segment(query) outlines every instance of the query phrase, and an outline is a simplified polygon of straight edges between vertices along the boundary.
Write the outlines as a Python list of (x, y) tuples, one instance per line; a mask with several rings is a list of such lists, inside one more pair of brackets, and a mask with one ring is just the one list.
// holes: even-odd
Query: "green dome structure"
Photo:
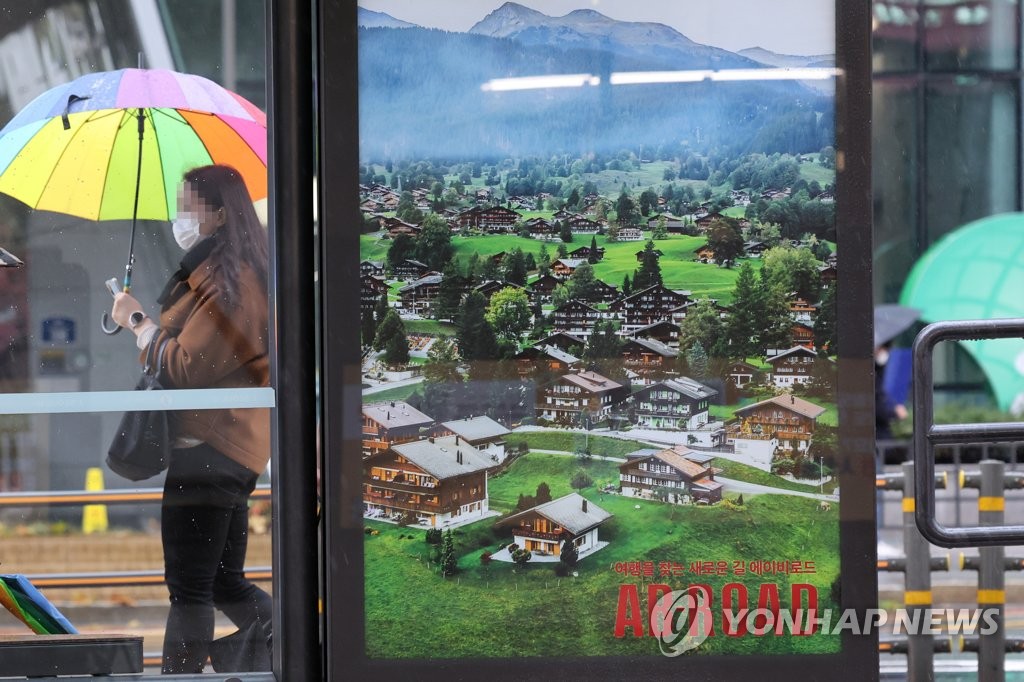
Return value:
[[(920, 319), (925, 322), (980, 319), (1024, 318), (1024, 213), (1009, 213), (989, 217), (969, 223), (948, 234), (930, 248), (914, 266), (901, 292), (900, 303), (921, 310)], [(1009, 338), (962, 343), (961, 347), (972, 356), (987, 377), (1000, 409), (1017, 413), (1024, 412), (1024, 340)]]

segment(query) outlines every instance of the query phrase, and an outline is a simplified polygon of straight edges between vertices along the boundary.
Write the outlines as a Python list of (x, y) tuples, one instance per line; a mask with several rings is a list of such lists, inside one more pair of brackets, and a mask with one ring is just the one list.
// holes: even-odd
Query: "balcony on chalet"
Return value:
[(662, 472), (643, 469), (636, 467), (632, 467), (620, 473), (620, 480), (627, 481), (642, 482), (646, 481), (650, 484), (654, 484), (663, 485), (662, 481), (673, 482), (681, 482), (684, 478), (677, 472)]
[(641, 403), (637, 409), (637, 413), (643, 415), (659, 416), (678, 417), (688, 417), (692, 415), (688, 405), (654, 404), (648, 403)]
[(563, 536), (563, 529), (559, 527), (555, 527), (554, 532), (547, 532), (533, 529), (528, 526), (518, 526), (513, 529), (513, 534), (517, 536), (535, 539), (554, 541), (560, 541)]
[(370, 491), (364, 491), (363, 497), (363, 501), (367, 503), (407, 510), (412, 511), (438, 513), (445, 511), (442, 504), (438, 502), (429, 502), (421, 501), (417, 502), (410, 500), (409, 496), (404, 494), (383, 494)]

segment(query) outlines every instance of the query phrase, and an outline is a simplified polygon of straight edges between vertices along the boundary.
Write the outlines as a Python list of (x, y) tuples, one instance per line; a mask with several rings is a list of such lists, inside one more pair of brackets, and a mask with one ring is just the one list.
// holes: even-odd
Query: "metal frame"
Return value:
[(986, 320), (938, 322), (927, 326), (916, 337), (913, 347), (914, 378), (913, 387), (913, 402), (915, 409), (913, 448), (916, 484), (915, 494), (916, 522), (921, 534), (931, 543), (947, 548), (958, 547), (1009, 545), (1024, 544), (1024, 525), (1010, 525), (963, 527), (947, 527), (936, 519), (935, 489), (931, 483), (935, 474), (934, 446), (969, 443), (998, 443), (1024, 440), (1024, 422), (936, 425), (934, 421), (932, 356), (936, 344), (945, 341), (975, 340), (1024, 337), (1024, 319)]
[[(358, 235), (351, 222), (358, 213), (358, 91), (356, 1), (336, 0), (319, 4), (318, 95), (321, 244), (323, 379), (323, 481), (325, 500), (325, 679), (375, 679), (457, 680), (462, 679), (519, 680), (555, 676), (565, 680), (634, 678), (675, 679), (682, 673), (692, 680), (748, 679), (754, 669), (762, 680), (790, 680), (797, 676), (864, 681), (878, 679), (877, 636), (843, 636), (841, 653), (833, 655), (795, 656), (699, 656), (676, 660), (655, 656), (639, 658), (611, 657), (426, 660), (369, 659), (365, 656), (360, 424), (359, 302)], [(869, 425), (873, 398), (870, 331), (872, 315), (871, 297), (862, 294), (871, 288), (870, 3), (836, 1), (836, 43), (838, 67), (844, 72), (837, 83), (836, 120), (839, 176), (838, 219), (839, 249), (846, 266), (839, 304), (840, 429), (841, 515), (842, 606), (863, 611), (876, 605), (873, 435)]]
[(267, 46), (269, 215), (271, 254), (271, 312), (276, 322), (270, 341), (271, 383), (277, 390), (277, 405), (272, 423), (273, 465), (274, 673), (278, 679), (300, 682), (322, 680), (319, 641), (317, 531), (316, 361), (314, 288), (314, 245), (311, 214), (314, 162), (313, 158), (312, 41), (312, 11), (309, 4), (282, 0), (267, 0)]

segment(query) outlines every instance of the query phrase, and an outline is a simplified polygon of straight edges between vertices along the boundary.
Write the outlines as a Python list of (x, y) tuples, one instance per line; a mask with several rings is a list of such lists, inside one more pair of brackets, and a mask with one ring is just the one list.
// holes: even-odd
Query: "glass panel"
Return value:
[[(785, 583), (762, 573), (765, 551), (796, 561), (820, 608), (837, 608), (838, 548), (835, 231), (834, 16), (828, 3), (764, 7), (754, 1), (691, 5), (568, 2), (558, 12), (508, 3), (493, 11), (441, 2), (404, 3), (375, 0), (360, 8), (360, 166), (363, 375), (362, 428), (366, 655), (372, 659), (568, 656), (661, 656), (643, 616), (626, 626), (629, 589), (657, 582), (669, 591), (706, 580), (717, 604), (726, 582), (753, 601), (761, 583)], [(837, 637), (782, 637), (763, 647), (744, 637), (714, 637), (695, 643), (703, 654), (838, 653)], [(766, 482), (780, 494), (743, 500), (743, 487), (725, 479)], [(809, 67), (807, 81), (771, 80), (773, 65)], [(758, 535), (775, 538), (770, 549), (749, 536), (748, 514), (758, 517)], [(705, 524), (715, 530), (697, 537), (677, 529)], [(397, 613), (418, 627), (392, 628)], [(798, 323), (798, 316), (814, 314), (816, 327)], [(788, 489), (822, 497), (785, 496)], [(444, 622), (432, 615), (443, 600)]]
[(875, 298), (880, 302), (896, 301), (910, 267), (922, 248), (915, 227), (918, 223), (919, 186), (919, 147), (917, 141), (918, 88), (916, 79), (908, 78), (904, 80), (887, 79), (876, 84), (873, 93), (873, 126), (874, 266)]
[(927, 90), (925, 142), (927, 149), (926, 231), (928, 244), (933, 244), (943, 235), (953, 229), (978, 218), (1016, 209), (1019, 204), (1019, 134), (1018, 87), (1017, 83), (984, 81), (973, 78), (959, 78), (955, 83), (932, 83)]
[(927, 69), (932, 71), (991, 70), (1012, 70), (1018, 68), (1020, 24), (1019, 3), (1015, 0), (987, 0), (980, 2), (963, 2), (959, 0), (926, 0), (920, 10), (924, 29), (924, 46)]
[[(0, 542), (5, 548), (3, 571), (28, 574), (80, 632), (126, 632), (143, 636), (148, 673), (209, 671), (210, 640), (253, 625), (269, 628), (271, 616), (269, 494), (270, 420), (276, 392), (270, 385), (270, 266), (265, 204), (267, 195), (263, 1), (184, 3), (81, 0), (34, 12), (22, 12), (22, 3), (0, 3), (0, 124), (11, 124), (0, 132), (0, 245), (23, 263), (0, 268)], [(167, 410), (171, 464), (167, 472), (135, 482), (114, 474), (106, 457), (115, 435), (126, 430), (121, 419), (144, 410)], [(160, 391), (133, 391), (142, 371), (142, 347), (162, 351)], [(29, 631), (6, 612), (0, 614), (0, 633)], [(131, 290), (114, 305), (105, 283), (111, 277)], [(103, 312), (130, 330), (104, 334)], [(65, 494), (84, 490), (109, 497), (64, 499)], [(192, 11), (188, 30), (177, 30), (181, 19), (180, 10)], [(217, 660), (221, 672), (240, 668)], [(268, 670), (268, 661), (241, 660)]]
[(872, 54), (873, 68), (876, 73), (907, 71), (912, 71), (918, 68), (919, 62), (920, 11), (917, 0), (897, 0), (888, 2), (875, 2), (872, 6)]

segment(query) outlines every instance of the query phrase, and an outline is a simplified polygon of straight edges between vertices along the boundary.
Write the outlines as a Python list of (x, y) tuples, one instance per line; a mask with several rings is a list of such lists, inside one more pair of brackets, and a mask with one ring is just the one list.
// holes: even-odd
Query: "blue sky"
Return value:
[[(749, 47), (760, 46), (778, 53), (805, 55), (834, 53), (834, 4), (829, 0), (663, 0), (659, 2), (639, 2), (635, 0), (516, 0), (520, 4), (553, 16), (562, 16), (575, 9), (590, 8), (620, 21), (651, 21), (669, 25), (695, 41), (735, 51)], [(359, 5), (418, 25), (455, 31), (465, 31), (492, 11), (503, 4), (505, 0), (359, 0)]]

